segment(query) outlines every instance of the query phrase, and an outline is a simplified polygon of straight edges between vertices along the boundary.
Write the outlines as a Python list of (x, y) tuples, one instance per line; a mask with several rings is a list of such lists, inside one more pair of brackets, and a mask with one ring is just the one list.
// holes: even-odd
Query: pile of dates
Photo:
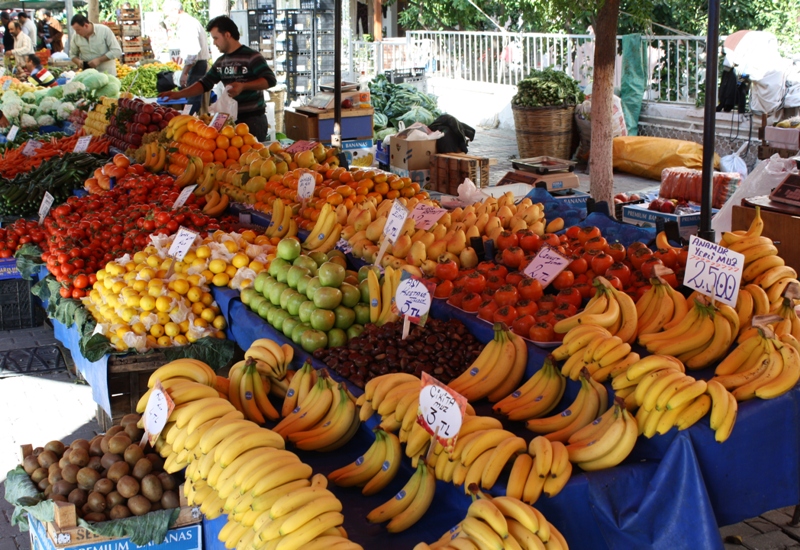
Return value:
[(424, 327), (412, 324), (407, 339), (402, 339), (403, 321), (388, 323), (382, 326), (368, 324), (360, 336), (350, 340), (346, 346), (319, 349), (314, 352), (314, 356), (340, 375), (349, 379), (355, 385), (361, 389), (373, 377), (393, 372), (403, 372), (419, 376), (425, 372), (446, 384), (466, 370), (480, 354), (484, 347), (459, 320), (443, 321), (429, 318)]

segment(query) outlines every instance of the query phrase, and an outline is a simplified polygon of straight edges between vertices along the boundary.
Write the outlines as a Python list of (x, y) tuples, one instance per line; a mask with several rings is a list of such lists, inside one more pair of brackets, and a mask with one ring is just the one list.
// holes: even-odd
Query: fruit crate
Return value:
[(311, 52), (312, 48), (312, 38), (311, 34), (305, 31), (301, 32), (297, 31), (284, 31), (276, 41), (280, 45), (282, 44), (284, 50), (288, 52)]
[(276, 4), (275, 0), (248, 0), (246, 4), (248, 10), (261, 10), (270, 9), (274, 10), (276, 8)]
[(316, 70), (322, 72), (331, 72), (335, 70), (335, 58), (334, 54), (321, 54), (316, 56)]
[(332, 52), (336, 49), (335, 37), (333, 33), (326, 33), (322, 34), (318, 33), (316, 47), (318, 52), (321, 51), (328, 52)]
[(275, 11), (271, 9), (268, 10), (248, 11), (248, 24), (249, 28), (267, 25), (274, 25), (276, 21), (275, 18)]
[(335, 0), (300, 0), (300, 9), (305, 10), (335, 10)]
[(457, 153), (450, 154), (437, 154), (432, 157), (430, 175), (431, 179), (430, 188), (436, 191), (453, 195), (457, 195), (457, 188), (468, 177), (477, 187), (489, 187), (489, 173), (490, 159)]
[(14, 330), (30, 328), (40, 326), (43, 322), (43, 311), (36, 299), (31, 293), (32, 282), (24, 279), (2, 279), (0, 283), (0, 330)]
[(317, 12), (315, 16), (316, 18), (316, 31), (333, 31), (335, 28), (335, 20), (333, 12)]
[(307, 55), (288, 52), (275, 61), (275, 69), (279, 71), (292, 72), (306, 72), (311, 70), (311, 57)]
[(425, 71), (424, 67), (417, 67), (419, 68), (387, 70), (383, 72), (389, 82), (396, 84), (399, 84), (405, 82), (417, 82), (423, 80), (425, 76)]
[(312, 14), (307, 12), (303, 12), (299, 10), (280, 10), (276, 19), (276, 27), (278, 30), (299, 31), (307, 31), (312, 30), (313, 21), (314, 19)]

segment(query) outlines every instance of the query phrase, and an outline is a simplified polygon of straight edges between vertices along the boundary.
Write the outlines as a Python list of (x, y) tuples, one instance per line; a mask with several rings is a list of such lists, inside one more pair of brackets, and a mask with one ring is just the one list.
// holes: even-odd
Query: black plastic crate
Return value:
[(0, 330), (12, 330), (30, 328), (41, 325), (43, 321), (43, 312), (37, 300), (31, 293), (32, 282), (21, 279), (0, 280)]
[(335, 56), (332, 54), (321, 54), (316, 56), (316, 70), (322, 72), (331, 72), (335, 70)]
[(275, 0), (247, 0), (247, 9), (250, 10), (275, 9), (276, 5)]
[(335, 30), (335, 21), (333, 12), (317, 12), (315, 18), (316, 16), (316, 27), (317, 31), (331, 31)]
[(283, 50), (289, 52), (311, 52), (312, 48), (312, 36), (310, 33), (300, 32), (290, 32), (288, 31), (281, 34), (286, 36), (282, 41), (278, 40), (278, 46), (282, 42)]
[(389, 70), (385, 71), (384, 74), (389, 82), (396, 84), (402, 83), (408, 81), (418, 81), (423, 79), (425, 71), (424, 67), (417, 67), (419, 68)]
[(275, 11), (271, 9), (269, 10), (264, 10), (248, 11), (248, 25), (249, 27), (269, 25), (275, 25)]
[(277, 70), (291, 72), (306, 72), (311, 70), (311, 66), (312, 58), (308, 55), (289, 52), (276, 59), (275, 64)]
[(279, 10), (276, 20), (276, 24), (278, 29), (293, 31), (311, 31), (314, 19), (312, 13), (299, 10)]
[(335, 10), (335, 0), (300, 0), (300, 8), (304, 10), (308, 9), (315, 10)]
[(318, 51), (322, 51), (331, 52), (335, 50), (336, 46), (335, 39), (335, 35), (332, 33), (319, 34), (318, 32), (317, 37), (317, 42), (316, 46)]

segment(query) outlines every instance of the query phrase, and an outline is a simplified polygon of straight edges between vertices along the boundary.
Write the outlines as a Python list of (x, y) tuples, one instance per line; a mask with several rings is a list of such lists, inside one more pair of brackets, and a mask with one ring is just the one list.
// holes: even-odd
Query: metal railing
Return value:
[[(349, 70), (352, 78), (357, 78), (363, 73), (369, 77), (388, 70), (424, 67), (427, 76), (503, 85), (515, 85), (534, 69), (540, 70), (549, 67), (565, 71), (584, 86), (591, 82), (594, 51), (594, 37), (589, 35), (526, 33), (421, 31), (409, 31), (404, 39), (390, 39), (379, 43), (354, 41), (349, 44)], [(695, 104), (702, 93), (705, 71), (705, 36), (645, 36), (647, 61), (650, 74), (646, 95), (647, 100), (669, 103)], [(619, 86), (621, 64), (618, 59), (615, 81)], [(618, 37), (618, 51), (621, 55), (621, 42)]]

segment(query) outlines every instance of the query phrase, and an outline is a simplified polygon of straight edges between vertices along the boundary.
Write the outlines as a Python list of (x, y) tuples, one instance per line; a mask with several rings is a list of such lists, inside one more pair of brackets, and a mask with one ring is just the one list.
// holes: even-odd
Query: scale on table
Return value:
[(788, 174), (784, 179), (769, 195), (770, 200), (798, 207), (800, 207), (800, 174)]
[(542, 156), (525, 159), (512, 159), (512, 166), (516, 169), (509, 172), (498, 182), (498, 186), (507, 184), (522, 183), (545, 189), (553, 195), (570, 195), (579, 187), (579, 179), (574, 173), (575, 162), (546, 156)]

